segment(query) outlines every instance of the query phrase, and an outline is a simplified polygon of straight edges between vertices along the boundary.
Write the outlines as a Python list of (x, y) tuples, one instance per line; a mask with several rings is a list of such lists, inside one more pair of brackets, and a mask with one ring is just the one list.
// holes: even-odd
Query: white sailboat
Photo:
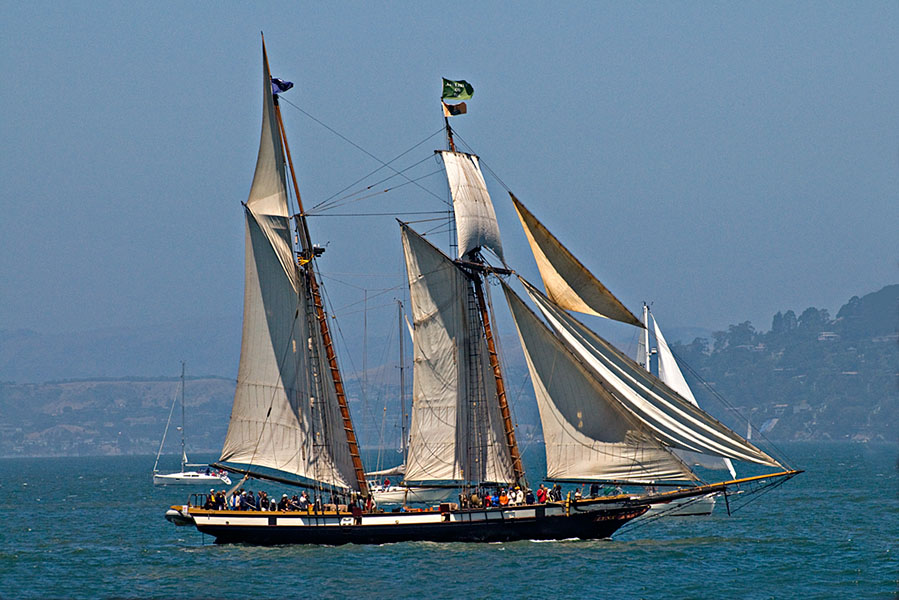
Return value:
[[(153, 485), (183, 485), (223, 483), (230, 486), (231, 481), (226, 472), (220, 469), (210, 467), (206, 465), (189, 463), (186, 452), (184, 427), (185, 423), (185, 365), (182, 361), (182, 367), (180, 387), (181, 425), (178, 429), (181, 435), (181, 471), (172, 473), (160, 473), (158, 469), (159, 462), (165, 443), (166, 436), (171, 423), (175, 405), (178, 399), (178, 395), (173, 400), (168, 419), (156, 458), (153, 471)], [(192, 471), (189, 467), (195, 467)]]
[[(655, 352), (658, 359), (658, 377), (682, 397), (698, 407), (698, 403), (675, 359), (674, 355), (662, 333), (655, 316), (651, 312), (648, 304), (643, 305), (643, 319), (644, 329), (640, 349), (643, 355), (638, 357), (647, 370), (651, 372), (651, 357)], [(645, 516), (649, 517), (658, 515), (671, 516), (707, 516), (713, 513), (716, 503), (716, 494), (710, 494), (702, 497), (685, 499), (667, 504), (652, 505)], [(700, 466), (710, 469), (727, 470), (733, 479), (737, 477), (731, 460), (727, 458), (712, 457), (688, 451), (673, 450), (688, 466)], [(650, 345), (650, 333), (652, 329), (657, 343), (654, 353)], [(650, 318), (653, 322), (650, 330)]]

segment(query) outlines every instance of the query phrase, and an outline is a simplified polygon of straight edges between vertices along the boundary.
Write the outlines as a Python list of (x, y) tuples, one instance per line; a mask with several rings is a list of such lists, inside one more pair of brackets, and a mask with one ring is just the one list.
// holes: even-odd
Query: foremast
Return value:
[[(262, 124), (255, 172), (247, 201), (243, 203), (246, 228), (244, 306), (240, 362), (231, 417), (218, 466), (236, 473), (340, 494), (367, 491), (359, 453), (322, 300), (322, 291), (314, 269), (314, 259), (322, 250), (312, 245), (278, 104), (278, 95), (294, 85), (271, 77), (263, 39), (262, 100)], [(299, 211), (291, 216), (287, 170), (288, 164)]]
[[(310, 295), (321, 335), (331, 378), (335, 389), (337, 401), (358, 487), (363, 496), (367, 495), (367, 481), (349, 409), (345, 391), (321, 294), (320, 288), (314, 268), (315, 259), (322, 252), (312, 244), (298, 183), (283, 123), (278, 95), (273, 95), (273, 103), (281, 140), (283, 145), (299, 212), (294, 216), (298, 235), (299, 250), (296, 261), (304, 276), (304, 280)], [(267, 71), (270, 72), (266, 53), (263, 40), (263, 53)]]

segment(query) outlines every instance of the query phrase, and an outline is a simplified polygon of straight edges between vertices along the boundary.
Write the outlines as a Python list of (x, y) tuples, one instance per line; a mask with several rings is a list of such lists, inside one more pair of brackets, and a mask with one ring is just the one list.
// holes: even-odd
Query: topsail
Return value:
[(486, 187), (477, 156), (453, 151), (437, 151), (443, 160), (453, 203), (457, 232), (459, 257), (463, 258), (470, 253), (481, 248), (488, 248), (502, 260), (503, 252), (494, 208)]

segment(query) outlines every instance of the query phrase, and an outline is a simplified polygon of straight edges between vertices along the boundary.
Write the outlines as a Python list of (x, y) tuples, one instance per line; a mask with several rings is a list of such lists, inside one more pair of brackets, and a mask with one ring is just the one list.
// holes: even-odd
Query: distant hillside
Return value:
[[(746, 433), (745, 415), (771, 439), (817, 439), (896, 440), (899, 415), (897, 368), (899, 364), (899, 285), (891, 285), (873, 294), (852, 298), (832, 319), (827, 310), (808, 308), (798, 316), (791, 310), (774, 315), (771, 331), (759, 332), (748, 321), (685, 344), (675, 344), (673, 350), (688, 367), (686, 375), (702, 406), (741, 433)], [(127, 454), (155, 454), (173, 398), (178, 394), (178, 378), (132, 378), (67, 380), (45, 383), (0, 383), (0, 456)], [(350, 406), (360, 442), (364, 447), (383, 446), (386, 450), (383, 467), (397, 458), (392, 449), (399, 447), (399, 393), (394, 363), (367, 369), (368, 395), (361, 394), (362, 373), (345, 373)], [(219, 452), (226, 431), (234, 392), (233, 379), (208, 377), (188, 379), (186, 387), (188, 451)], [(540, 438), (539, 416), (524, 362), (514, 357), (506, 366), (507, 388), (522, 443)], [(177, 453), (177, 432), (172, 431), (167, 453)], [(514, 356), (517, 340), (507, 339), (502, 344)], [(135, 348), (118, 342), (105, 352), (114, 356), (114, 349)], [(728, 410), (716, 396), (724, 397), (736, 411)], [(178, 372), (177, 360), (166, 358), (175, 363), (164, 370)], [(70, 357), (69, 370), (83, 358)], [(239, 347), (239, 340), (230, 340), (228, 348)], [(196, 358), (183, 348), (179, 355)], [(197, 353), (216, 353), (206, 348)], [(705, 388), (696, 375), (709, 385)]]
[[(70, 381), (40, 384), (0, 384), (0, 456), (32, 456), (126, 454), (153, 454), (157, 452), (173, 400), (180, 395), (180, 380), (112, 380)], [(220, 451), (229, 418), (235, 383), (224, 379), (188, 379), (185, 386), (187, 451)], [(175, 412), (167, 443), (167, 453), (180, 453), (180, 436), (175, 428), (180, 425), (180, 408)]]
[(775, 314), (768, 332), (756, 331), (750, 322), (730, 326), (728, 330), (714, 333), (712, 340), (697, 338), (690, 344), (674, 346), (673, 350), (715, 393), (701, 387), (696, 376), (687, 378), (703, 406), (716, 411), (714, 394), (720, 394), (744, 416), (751, 414), (753, 424), (766, 430), (768, 437), (782, 439), (882, 439), (896, 441), (899, 431), (899, 285), (890, 285), (877, 292), (850, 299), (833, 319), (825, 309), (808, 308), (798, 316), (791, 310)]
[(236, 374), (240, 345), (239, 314), (232, 324), (221, 318), (213, 318), (203, 322), (176, 322), (129, 328), (106, 329), (66, 333), (42, 334), (27, 330), (0, 330), (0, 381), (23, 383), (36, 383), (52, 380), (83, 378), (134, 377), (155, 377), (180, 371), (180, 361), (187, 360), (190, 373), (227, 376)]

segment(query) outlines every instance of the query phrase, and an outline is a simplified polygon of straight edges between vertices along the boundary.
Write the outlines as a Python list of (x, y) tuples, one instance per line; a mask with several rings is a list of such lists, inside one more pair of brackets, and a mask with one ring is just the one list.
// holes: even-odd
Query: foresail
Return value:
[(685, 465), (665, 449), (647, 432), (647, 428), (635, 419), (612, 398), (602, 385), (555, 336), (508, 286), (504, 285), (505, 294), (525, 355), (538, 404), (546, 450), (547, 474), (548, 479), (628, 481), (638, 483), (691, 480), (696, 478)]
[[(351, 458), (342, 429), (333, 386), (324, 363), (309, 352), (310, 341), (320, 347), (320, 335), (316, 329), (310, 329), (305, 308), (307, 304), (303, 287), (297, 285), (298, 274), (294, 268), (292, 277), (286, 272), (279, 253), (251, 212), (247, 210), (247, 246), (243, 333), (237, 385), (231, 417), (220, 461), (240, 465), (260, 466), (341, 488), (355, 489), (357, 485)], [(321, 375), (313, 380), (308, 375), (314, 371)]]
[(471, 333), (479, 330), (468, 310), (471, 286), (465, 274), (445, 255), (405, 225), (401, 228), (408, 275), (413, 319), (414, 361), (413, 399), (406, 481), (483, 481), (512, 482), (511, 461), (503, 430), (483, 337)]
[(359, 489), (319, 328), (311, 325), (315, 323), (306, 289), (293, 257), (287, 208), (280, 134), (274, 118), (270, 79), (264, 60), (264, 103), (262, 130), (256, 171), (249, 198), (245, 206), (246, 236), (244, 314), (240, 364), (233, 408), (220, 462), (245, 467), (265, 467), (306, 480), (345, 489)]
[[(665, 339), (653, 315), (653, 323), (657, 346), (658, 366), (659, 378), (682, 397), (687, 400), (695, 406), (699, 406), (677, 363), (673, 354)], [(728, 470), (733, 478), (737, 476), (730, 459), (726, 458), (712, 457), (685, 451), (677, 451), (682, 460), (689, 464), (697, 464), (707, 468), (714, 469)]]
[(565, 309), (607, 318), (642, 327), (640, 320), (635, 316), (541, 224), (514, 195), (510, 194), (530, 245), (548, 296), (557, 305)]
[(559, 338), (593, 373), (616, 400), (649, 428), (653, 436), (668, 447), (776, 467), (783, 467), (778, 462), (700, 409), (689, 403), (661, 381), (562, 310), (527, 282), (522, 280), (530, 296)]
[(443, 160), (455, 212), (459, 257), (465, 257), (469, 252), (482, 248), (488, 248), (502, 260), (503, 252), (494, 208), (487, 189), (477, 156), (453, 151), (437, 151)]

